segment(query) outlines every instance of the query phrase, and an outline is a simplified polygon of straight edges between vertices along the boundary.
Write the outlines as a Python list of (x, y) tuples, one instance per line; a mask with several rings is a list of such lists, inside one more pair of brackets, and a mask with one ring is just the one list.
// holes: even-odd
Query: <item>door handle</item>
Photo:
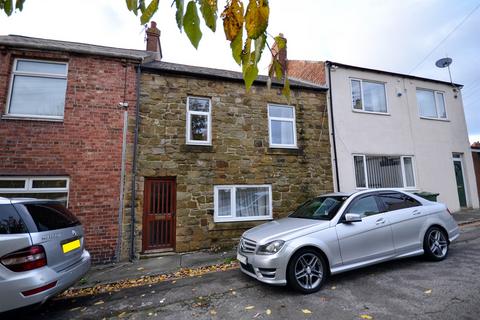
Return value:
[(413, 213), (414, 216), (422, 214), (421, 213), (421, 212), (417, 210), (414, 210)]
[(384, 218), (381, 218), (376, 221), (376, 225), (380, 225), (385, 223), (386, 222)]

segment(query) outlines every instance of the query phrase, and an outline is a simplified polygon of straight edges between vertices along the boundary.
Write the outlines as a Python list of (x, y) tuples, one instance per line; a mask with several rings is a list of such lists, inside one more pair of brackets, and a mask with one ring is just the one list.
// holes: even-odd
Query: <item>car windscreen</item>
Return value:
[(335, 215), (338, 211), (344, 202), (348, 197), (344, 196), (322, 196), (308, 201), (303, 204), (292, 213), (289, 217), (294, 218), (314, 219), (319, 220), (331, 220)]
[(28, 203), (23, 205), (27, 210), (32, 218), (39, 232), (47, 231), (66, 228), (78, 225), (80, 224), (79, 220), (66, 208), (60, 203)]

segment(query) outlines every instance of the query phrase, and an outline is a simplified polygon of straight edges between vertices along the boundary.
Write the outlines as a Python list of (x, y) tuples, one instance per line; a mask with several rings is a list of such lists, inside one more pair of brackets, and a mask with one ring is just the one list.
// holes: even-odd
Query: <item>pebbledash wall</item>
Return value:
[[(135, 88), (136, 79), (135, 66), (139, 64), (143, 53), (139, 53), (138, 59), (117, 58), (106, 55), (119, 56), (128, 54), (112, 51), (110, 54), (106, 48), (80, 44), (22, 37), (2, 36), (0, 47), (0, 177), (20, 176), (25, 177), (48, 177), (61, 176), (69, 178), (68, 207), (81, 221), (85, 230), (86, 247), (90, 251), (94, 263), (105, 263), (115, 260), (118, 238), (123, 131), (124, 125), (124, 112), (128, 110), (128, 116), (133, 124), (136, 99)], [(45, 119), (21, 119), (8, 116), (6, 107), (14, 61), (19, 58), (38, 60), (68, 62), (66, 95), (63, 120), (51, 121)], [(118, 106), (121, 101), (130, 104), (128, 109)], [(130, 172), (130, 162), (127, 162), (125, 169)], [(68, 52), (69, 50), (87, 52), (91, 53)], [(95, 50), (100, 50), (103, 54), (97, 54)], [(131, 133), (126, 138), (131, 141)]]
[[(227, 247), (235, 244), (243, 231), (266, 221), (214, 222), (214, 185), (270, 185), (272, 191), (273, 219), (283, 217), (310, 197), (333, 190), (328, 123), (326, 104), (326, 89), (312, 86), (292, 85), (291, 100), (289, 104), (278, 86), (268, 90), (264, 82), (256, 82), (247, 94), (240, 74), (227, 71), (199, 68), (158, 62), (143, 66), (140, 84), (140, 121), (138, 143), (138, 169), (136, 173), (135, 250), (136, 256), (145, 251), (142, 245), (144, 197), (145, 178), (174, 177), (176, 181), (176, 230), (174, 250), (180, 252), (209, 248)], [(271, 103), (294, 106), (296, 122), (297, 149), (270, 148), (267, 105)], [(211, 115), (212, 141), (211, 146), (194, 146), (186, 144), (187, 98), (193, 96), (211, 99)], [(128, 257), (130, 248), (130, 215), (126, 213), (124, 223), (123, 257)], [(130, 201), (131, 193), (126, 194), (126, 203)], [(131, 181), (127, 181), (127, 191), (130, 186)]]

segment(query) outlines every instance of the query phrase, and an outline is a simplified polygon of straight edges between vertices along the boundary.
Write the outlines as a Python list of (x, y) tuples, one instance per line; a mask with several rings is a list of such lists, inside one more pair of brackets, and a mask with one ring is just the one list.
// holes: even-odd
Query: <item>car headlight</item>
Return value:
[(285, 243), (285, 241), (279, 240), (275, 240), (259, 247), (257, 253), (257, 254), (264, 255), (271, 255), (276, 253), (281, 250)]

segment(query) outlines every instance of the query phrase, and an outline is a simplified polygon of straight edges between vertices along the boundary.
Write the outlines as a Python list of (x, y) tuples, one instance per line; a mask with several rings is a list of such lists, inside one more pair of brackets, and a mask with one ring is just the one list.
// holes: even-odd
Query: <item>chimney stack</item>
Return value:
[[(287, 70), (287, 52), (286, 48), (279, 49), (277, 43), (275, 42), (271, 50), (273, 55), (272, 59), (272, 61), (274, 57), (278, 58), (278, 62), (279, 61), (283, 71), (286, 72)], [(278, 36), (284, 40), (286, 44), (286, 40), (284, 37), (283, 33), (280, 33)], [(275, 71), (271, 70), (273, 63), (271, 63), (269, 67), (269, 73), (273, 71), (273, 72)]]
[(160, 41), (160, 31), (157, 27), (157, 25), (155, 21), (151, 21), (151, 25), (150, 26), (146, 31), (146, 49), (147, 51), (155, 53), (155, 55), (154, 59), (157, 60), (161, 60), (162, 58), (162, 53)]

